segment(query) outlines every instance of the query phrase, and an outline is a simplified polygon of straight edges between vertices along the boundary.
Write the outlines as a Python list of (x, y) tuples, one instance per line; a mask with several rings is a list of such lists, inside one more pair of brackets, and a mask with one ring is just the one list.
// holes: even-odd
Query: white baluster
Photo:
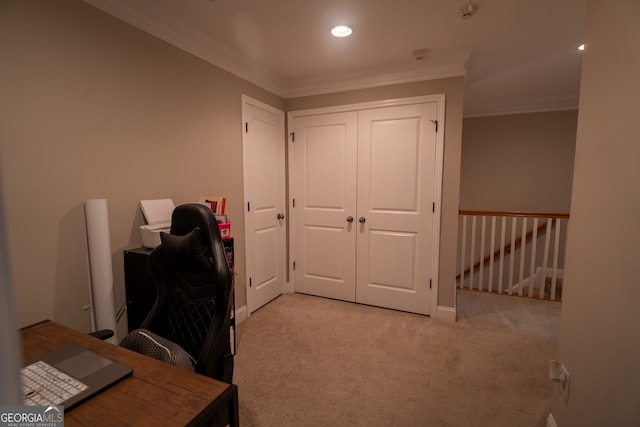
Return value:
[(553, 267), (552, 275), (551, 292), (551, 299), (554, 300), (556, 299), (557, 269), (558, 262), (559, 256), (559, 249), (561, 229), (561, 223), (562, 223), (560, 219), (556, 219), (555, 236), (554, 248)]
[[(530, 260), (529, 279), (528, 297), (532, 298), (533, 294), (533, 290), (535, 286), (535, 274), (536, 268), (535, 264), (537, 253), (537, 230), (538, 226), (539, 218), (535, 217), (534, 219), (532, 231), (532, 247)], [(523, 242), (523, 246), (527, 243)]]
[(505, 237), (506, 231), (505, 233), (506, 223), (506, 216), (502, 216), (501, 221), (501, 226), (500, 249), (499, 268), (498, 289), (499, 293), (503, 293), (503, 284), (504, 262)]
[(476, 216), (473, 216), (472, 219), (471, 240), (470, 261), (469, 285), (469, 289), (473, 289), (474, 279), (475, 248), (476, 232)]
[(465, 256), (467, 249), (466, 243), (467, 225), (467, 216), (463, 214), (462, 219), (462, 227), (461, 250), (461, 254), (460, 256), (461, 260), (460, 270), (459, 288), (464, 289), (465, 270), (466, 269), (465, 262)]
[(479, 259), (480, 264), (479, 267), (479, 289), (480, 291), (484, 290), (483, 282), (484, 280), (484, 262), (485, 254), (486, 246), (485, 248), (486, 226), (486, 216), (482, 216), (481, 223), (481, 235)]
[(544, 293), (546, 286), (546, 274), (548, 262), (549, 248), (550, 244), (551, 232), (551, 228), (553, 220), (552, 218), (548, 218), (546, 224), (545, 242), (544, 249), (542, 265), (542, 272), (541, 285), (539, 293), (539, 299), (544, 299)]
[(522, 227), (520, 239), (521, 239), (521, 244), (520, 249), (521, 253), (520, 260), (519, 278), (518, 287), (518, 295), (521, 296), (523, 295), (523, 288), (525, 257), (526, 242), (527, 222), (527, 217), (523, 217)]
[(512, 289), (514, 285), (514, 279), (515, 251), (515, 246), (517, 226), (517, 217), (511, 217), (511, 245), (510, 254), (509, 271), (508, 290), (508, 294), (511, 295), (512, 293)]
[(496, 218), (494, 215), (491, 219), (491, 226), (490, 253), (490, 257), (489, 268), (490, 266), (488, 281), (488, 291), (491, 292), (493, 291), (493, 286), (494, 264), (495, 240), (495, 236)]

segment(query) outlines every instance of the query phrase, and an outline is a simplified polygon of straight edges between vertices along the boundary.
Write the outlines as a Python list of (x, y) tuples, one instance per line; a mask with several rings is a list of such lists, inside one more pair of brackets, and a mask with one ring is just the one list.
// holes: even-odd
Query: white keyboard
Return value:
[(25, 405), (36, 406), (41, 406), (60, 405), (67, 400), (72, 397), (87, 389), (88, 386), (54, 367), (42, 361), (38, 361), (21, 369), (23, 389), (23, 401)]

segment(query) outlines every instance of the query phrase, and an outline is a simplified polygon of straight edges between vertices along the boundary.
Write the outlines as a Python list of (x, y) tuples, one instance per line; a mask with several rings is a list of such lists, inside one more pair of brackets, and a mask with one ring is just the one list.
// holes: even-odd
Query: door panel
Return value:
[(255, 230), (254, 247), (254, 251), (261, 256), (256, 256), (255, 263), (255, 272), (252, 276), (252, 287), (255, 287), (258, 292), (262, 290), (263, 287), (267, 287), (275, 281), (278, 281), (277, 254), (278, 236), (276, 227), (270, 227), (262, 229)]
[(278, 214), (284, 214), (286, 210), (285, 195), (285, 162), (284, 113), (249, 98), (245, 96), (243, 104), (243, 119), (245, 123), (243, 138), (245, 187), (245, 197), (246, 201), (245, 218), (246, 270), (248, 286), (247, 291), (247, 306), (249, 314), (283, 293), (286, 273), (286, 222), (282, 219), (278, 219)]
[(344, 275), (345, 267), (341, 252), (334, 249), (345, 233), (342, 228), (335, 227), (333, 228), (329, 227), (307, 226), (305, 230), (307, 235), (305, 237), (307, 250), (305, 275), (308, 277), (314, 277), (318, 279), (332, 280), (339, 281), (344, 279)]
[(327, 126), (307, 126), (304, 136), (306, 147), (306, 155), (304, 160), (306, 168), (306, 207), (312, 209), (324, 209), (343, 210), (348, 204), (345, 186), (351, 184), (345, 181), (345, 174), (332, 172), (346, 171), (348, 158), (347, 133), (346, 124), (331, 124)]
[(356, 195), (356, 173), (355, 168), (357, 144), (356, 133), (357, 113), (338, 113), (324, 115), (294, 118), (293, 128), (295, 132), (294, 155), (294, 165), (295, 225), (295, 268), (294, 272), (295, 290), (299, 292), (351, 301), (355, 301), (355, 235), (352, 231), (352, 224), (347, 222), (347, 217), (355, 215)]
[[(419, 120), (415, 118), (409, 118), (402, 120), (378, 120), (370, 123), (370, 131), (371, 139), (369, 143), (370, 158), (369, 175), (370, 192), (369, 209), (376, 211), (386, 211), (391, 210), (415, 212), (417, 208), (416, 203), (416, 196), (418, 185), (416, 181), (419, 158)], [(367, 120), (365, 115), (362, 119)]]
[(429, 103), (376, 109), (361, 111), (359, 117), (358, 142), (358, 216), (365, 219), (364, 224), (359, 224), (358, 236), (356, 301), (363, 303), (424, 314), (429, 314), (430, 302), (430, 290), (429, 285), (432, 263), (432, 243), (436, 133), (432, 120), (436, 119), (436, 103)]
[[(369, 286), (384, 289), (413, 291), (415, 280), (414, 274), (415, 270), (414, 262), (416, 258), (417, 246), (417, 235), (413, 233), (401, 233), (375, 230), (369, 233), (369, 264), (368, 268)], [(391, 268), (397, 265), (405, 268)]]

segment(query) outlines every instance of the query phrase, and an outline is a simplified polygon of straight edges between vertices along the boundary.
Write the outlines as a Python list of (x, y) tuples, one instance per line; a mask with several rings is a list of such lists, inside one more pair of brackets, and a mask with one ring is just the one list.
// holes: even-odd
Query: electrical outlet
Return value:
[(568, 402), (569, 395), (570, 375), (568, 371), (564, 365), (557, 361), (551, 360), (549, 366), (549, 378), (554, 382), (558, 383), (560, 392), (564, 398), (565, 402)]

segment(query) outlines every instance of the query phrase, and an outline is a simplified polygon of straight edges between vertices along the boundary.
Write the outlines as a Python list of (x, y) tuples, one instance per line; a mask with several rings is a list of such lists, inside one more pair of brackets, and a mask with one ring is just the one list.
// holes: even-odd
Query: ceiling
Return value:
[[(466, 0), (83, 0), (149, 33), (285, 98), (455, 76), (465, 75), (464, 115), (474, 116), (577, 108), (582, 54), (576, 49), (583, 41), (586, 0), (472, 0), (476, 11), (468, 20), (459, 16), (459, 9), (469, 7)], [(328, 31), (336, 24), (348, 24), (354, 28), (353, 36), (342, 39), (332, 37)], [(414, 59), (413, 51), (427, 49), (429, 53), (421, 60)]]

